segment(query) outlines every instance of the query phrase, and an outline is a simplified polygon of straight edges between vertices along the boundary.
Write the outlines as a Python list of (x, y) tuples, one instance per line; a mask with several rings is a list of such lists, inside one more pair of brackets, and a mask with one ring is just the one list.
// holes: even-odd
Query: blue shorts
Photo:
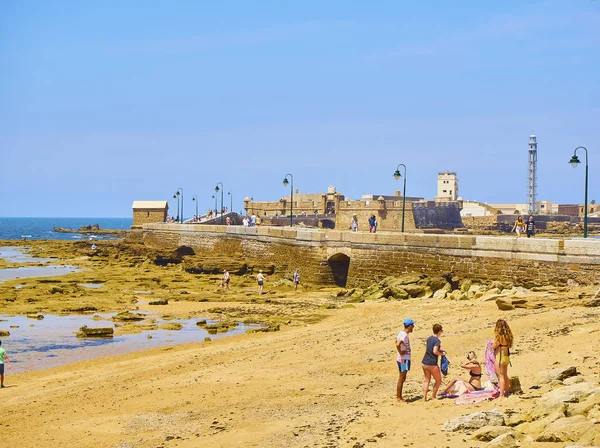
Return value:
[(411, 365), (411, 361), (409, 360), (404, 360), (402, 361), (397, 361), (397, 364), (400, 372), (406, 372), (410, 370)]
[(4, 372), (4, 364), (2, 364), (4, 363), (0, 364), (0, 374), (2, 374), (3, 376)]

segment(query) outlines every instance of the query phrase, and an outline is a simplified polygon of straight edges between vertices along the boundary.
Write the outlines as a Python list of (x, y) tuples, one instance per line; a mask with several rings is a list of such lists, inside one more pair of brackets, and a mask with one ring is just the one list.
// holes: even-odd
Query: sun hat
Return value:
[(407, 327), (411, 325), (415, 325), (415, 321), (413, 319), (409, 318), (408, 318), (404, 320), (404, 326)]

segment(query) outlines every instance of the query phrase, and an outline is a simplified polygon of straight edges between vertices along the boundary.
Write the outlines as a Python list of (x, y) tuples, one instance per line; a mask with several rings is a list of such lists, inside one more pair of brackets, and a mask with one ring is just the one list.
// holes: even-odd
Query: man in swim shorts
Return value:
[(265, 276), (262, 274), (262, 270), (259, 270), (259, 272), (256, 278), (258, 285), (258, 293), (261, 294), (262, 294), (263, 290), (263, 285), (265, 280)]
[(410, 318), (404, 319), (404, 330), (400, 331), (396, 339), (396, 348), (398, 353), (397, 358), (397, 364), (399, 371), (399, 377), (397, 385), (397, 403), (406, 403), (402, 396), (403, 386), (408, 372), (411, 366), (411, 352), (409, 334), (414, 330), (415, 322)]

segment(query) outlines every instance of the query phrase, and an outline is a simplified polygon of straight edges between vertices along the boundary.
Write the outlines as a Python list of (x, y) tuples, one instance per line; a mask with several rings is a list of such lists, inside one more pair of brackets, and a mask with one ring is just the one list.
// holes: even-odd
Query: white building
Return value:
[(458, 197), (458, 181), (456, 172), (438, 172), (438, 187), (436, 199), (456, 201)]

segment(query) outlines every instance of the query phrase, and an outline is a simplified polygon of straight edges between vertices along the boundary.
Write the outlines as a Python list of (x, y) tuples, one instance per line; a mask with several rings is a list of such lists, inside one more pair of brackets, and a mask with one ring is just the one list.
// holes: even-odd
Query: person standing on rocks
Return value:
[(397, 386), (397, 403), (405, 403), (402, 393), (403, 393), (403, 385), (406, 379), (407, 374), (410, 369), (411, 363), (411, 352), (409, 334), (414, 330), (415, 322), (410, 318), (404, 319), (404, 330), (400, 331), (396, 339), (396, 348), (398, 353), (397, 358), (397, 363), (399, 371), (399, 376)]
[(300, 283), (300, 276), (299, 269), (296, 269), (294, 274), (294, 278), (293, 280), (295, 287), (295, 291), (297, 291), (299, 283)]
[(4, 381), (4, 363), (6, 362), (8, 366), (9, 370), (10, 369), (12, 368), (8, 357), (5, 349), (1, 347), (1, 340), (0, 343), (0, 386), (1, 388), (5, 388)]
[(535, 236), (535, 224), (534, 219), (532, 215), (530, 215), (528, 221), (526, 225), (526, 229), (527, 237), (529, 238), (533, 236)]
[(224, 290), (229, 290), (230, 276), (229, 272), (226, 270), (224, 270), (224, 273), (222, 278), (222, 282), (221, 284)]
[(261, 294), (263, 293), (263, 285), (265, 280), (265, 276), (262, 274), (262, 270), (259, 270), (259, 272), (256, 278), (258, 285), (258, 293)]
[(508, 395), (510, 383), (507, 371), (510, 364), (510, 349), (513, 344), (513, 335), (511, 330), (506, 321), (500, 318), (496, 323), (494, 331), (494, 341), (491, 347), (494, 349), (495, 359), (495, 367), (499, 382), (499, 390), (500, 398), (506, 397)]
[(435, 383), (432, 390), (432, 398), (436, 400), (438, 390), (442, 382), (441, 373), (439, 365), (439, 357), (446, 354), (445, 350), (441, 350), (441, 344), (440, 337), (443, 331), (442, 325), (436, 323), (433, 326), (433, 335), (428, 338), (426, 344), (426, 352), (422, 362), (422, 366), (425, 378), (423, 388), (423, 399), (426, 403), (429, 386), (432, 376), (434, 377)]

